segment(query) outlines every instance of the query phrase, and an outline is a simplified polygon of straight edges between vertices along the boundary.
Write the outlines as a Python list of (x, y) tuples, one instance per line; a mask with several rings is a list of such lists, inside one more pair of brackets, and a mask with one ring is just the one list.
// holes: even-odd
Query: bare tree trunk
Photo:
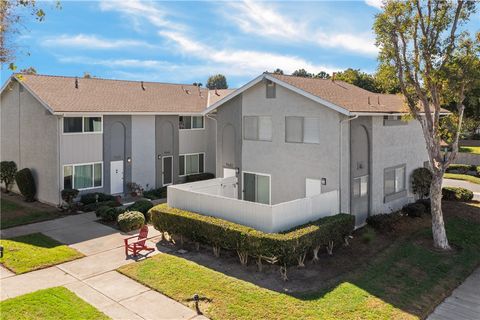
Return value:
[(433, 177), (431, 186), (430, 191), (431, 207), (432, 221), (432, 227), (433, 239), (434, 247), (444, 250), (449, 250), (451, 249), (449, 245), (446, 233), (442, 211), (442, 172), (433, 172)]

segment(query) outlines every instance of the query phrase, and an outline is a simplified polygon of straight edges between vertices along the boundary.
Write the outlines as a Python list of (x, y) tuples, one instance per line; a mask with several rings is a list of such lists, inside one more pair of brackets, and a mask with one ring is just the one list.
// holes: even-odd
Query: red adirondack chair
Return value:
[[(150, 252), (156, 250), (153, 248), (149, 247), (145, 244), (147, 239), (148, 233), (148, 227), (149, 226), (145, 225), (141, 228), (139, 235), (138, 236), (134, 236), (124, 239), (125, 249), (125, 253), (127, 257), (131, 251), (133, 254), (133, 256), (137, 256), (137, 254), (141, 251), (145, 250), (150, 251)], [(130, 240), (135, 238), (137, 238), (137, 240), (129, 243), (129, 239)]]

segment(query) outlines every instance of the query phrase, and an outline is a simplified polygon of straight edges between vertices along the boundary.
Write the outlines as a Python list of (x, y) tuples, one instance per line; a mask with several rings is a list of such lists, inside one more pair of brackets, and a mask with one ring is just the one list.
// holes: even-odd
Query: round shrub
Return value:
[(102, 206), (103, 207), (99, 207), (96, 211), (96, 216), (100, 218), (103, 221), (109, 222), (114, 221), (116, 221), (118, 216), (122, 211), (114, 207)]
[(421, 203), (412, 203), (405, 205), (402, 209), (403, 212), (410, 217), (420, 217), (424, 214), (426, 210), (425, 206)]
[(414, 194), (421, 198), (428, 197), (430, 191), (430, 187), (432, 180), (432, 174), (430, 170), (426, 168), (421, 167), (416, 169), (412, 173), (411, 177), (412, 189)]
[(6, 193), (7, 193), (11, 190), (11, 186), (12, 186), (15, 180), (15, 176), (17, 171), (17, 167), (15, 162), (13, 161), (1, 161), (0, 164), (0, 181), (4, 183), (5, 185)]
[(76, 197), (78, 196), (79, 192), (79, 190), (75, 189), (63, 189), (61, 192), (61, 196), (64, 201), (68, 204), (71, 204)]
[(473, 192), (467, 189), (458, 187), (446, 187), (442, 188), (442, 199), (446, 200), (455, 201), (462, 201), (464, 202), (469, 201), (473, 199)]
[(140, 200), (127, 207), (127, 210), (130, 211), (138, 211), (144, 213), (142, 214), (146, 214), (153, 206), (153, 204), (148, 200)]
[(36, 190), (35, 182), (31, 170), (28, 168), (24, 168), (16, 173), (15, 178), (16, 183), (21, 193), (25, 198), (26, 201), (30, 202), (35, 200)]
[(145, 223), (145, 219), (143, 213), (136, 211), (128, 211), (124, 213), (123, 213), (118, 216), (117, 220), (119, 227), (122, 231), (126, 232), (138, 229), (142, 227)]

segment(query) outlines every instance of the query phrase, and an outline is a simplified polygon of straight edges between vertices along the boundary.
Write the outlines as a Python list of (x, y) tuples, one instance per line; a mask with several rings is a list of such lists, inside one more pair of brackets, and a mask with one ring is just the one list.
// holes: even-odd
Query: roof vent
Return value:
[(75, 77), (75, 88), (78, 89), (78, 77)]
[(220, 95), (215, 87), (215, 95), (220, 96)]
[(146, 90), (144, 86), (144, 82), (142, 80), (141, 83), (141, 87), (144, 92)]
[(377, 96), (377, 104), (380, 105), (380, 98), (381, 97)]
[(370, 96), (368, 96), (368, 105), (372, 104), (371, 103), (370, 100)]
[(187, 94), (190, 94), (190, 90), (184, 88), (183, 85), (181, 87), (183, 91)]

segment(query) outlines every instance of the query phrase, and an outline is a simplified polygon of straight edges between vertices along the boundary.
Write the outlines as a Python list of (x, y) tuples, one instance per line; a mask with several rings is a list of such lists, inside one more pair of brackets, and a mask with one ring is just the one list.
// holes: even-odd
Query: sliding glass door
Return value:
[(252, 173), (243, 172), (243, 182), (244, 188), (243, 193), (243, 200), (266, 204), (270, 204), (270, 176)]

